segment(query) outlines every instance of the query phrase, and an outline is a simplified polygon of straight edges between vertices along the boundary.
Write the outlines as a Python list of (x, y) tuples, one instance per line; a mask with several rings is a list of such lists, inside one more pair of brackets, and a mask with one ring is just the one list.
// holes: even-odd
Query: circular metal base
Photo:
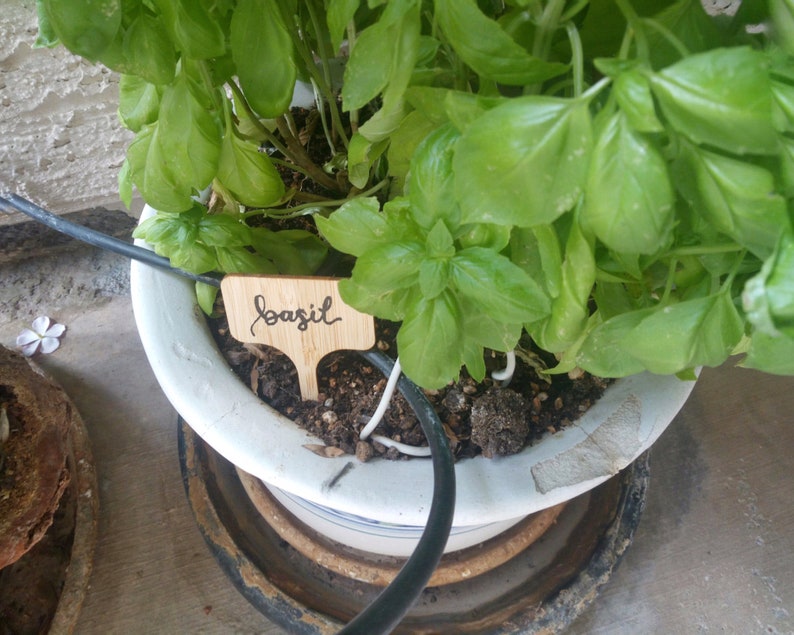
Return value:
[[(379, 586), (386, 586), (393, 580), (404, 565), (407, 559), (361, 551), (334, 541), (322, 535), (296, 518), (276, 500), (260, 480), (237, 468), (237, 474), (250, 500), (269, 525), (282, 538), (305, 557), (331, 571), (348, 578)], [(440, 586), (466, 580), (482, 574), (508, 561), (534, 543), (555, 523), (565, 504), (560, 504), (530, 516), (492, 539), (469, 548), (444, 555), (427, 586)]]
[[(454, 632), (462, 634), (553, 633), (561, 631), (589, 606), (628, 548), (642, 512), (649, 475), (647, 452), (624, 472), (586, 494), (570, 501), (550, 529), (538, 540), (506, 562), (474, 578), (450, 584), (428, 587), (395, 632), (400, 633)], [(187, 495), (200, 529), (216, 559), (241, 593), (262, 613), (294, 634), (334, 633), (376, 598), (382, 587), (338, 574), (300, 553), (279, 536), (249, 499), (234, 466), (208, 447), (183, 420), (179, 424), (180, 461)]]

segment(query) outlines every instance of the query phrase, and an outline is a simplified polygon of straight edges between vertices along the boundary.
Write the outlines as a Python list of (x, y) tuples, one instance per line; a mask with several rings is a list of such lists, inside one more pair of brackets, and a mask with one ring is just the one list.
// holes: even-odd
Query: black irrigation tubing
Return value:
[[(443, 427), (435, 411), (422, 392), (413, 382), (402, 376), (398, 383), (400, 390), (413, 409), (427, 438), (431, 451), (434, 484), (431, 506), (426, 526), (415, 550), (394, 579), (373, 602), (340, 631), (340, 635), (368, 635), (391, 633), (414, 604), (426, 586), (441, 559), (452, 525), (456, 496), (454, 463)], [(0, 195), (0, 210), (7, 213), (20, 212), (55, 230), (92, 245), (209, 285), (220, 287), (220, 278), (210, 275), (197, 275), (171, 266), (169, 260), (148, 250), (71, 222), (48, 211), (15, 194)], [(394, 362), (383, 353), (375, 349), (360, 354), (386, 375), (390, 374)]]
[(158, 255), (152, 251), (135, 245), (72, 222), (50, 212), (15, 194), (8, 194), (0, 197), (0, 210), (7, 213), (20, 212), (55, 230), (92, 245), (113, 252), (158, 268), (168, 270), (184, 277), (216, 287), (220, 287), (220, 278), (209, 274), (195, 274), (178, 268), (172, 267), (168, 259)]
[[(340, 631), (340, 635), (370, 635), (391, 632), (415, 603), (435, 570), (442, 556), (452, 525), (455, 503), (455, 481), (454, 462), (442, 424), (432, 406), (419, 388), (404, 376), (397, 383), (400, 391), (414, 410), (430, 445), (433, 468), (433, 495), (427, 523), (417, 546), (411, 556), (397, 575), (375, 600)], [(383, 353), (377, 350), (362, 352), (363, 357), (388, 377), (394, 362)]]

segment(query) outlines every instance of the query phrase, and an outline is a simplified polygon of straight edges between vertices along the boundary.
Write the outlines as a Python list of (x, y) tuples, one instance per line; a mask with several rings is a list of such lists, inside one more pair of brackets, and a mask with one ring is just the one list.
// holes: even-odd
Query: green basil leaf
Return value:
[(617, 282), (608, 282), (599, 280), (594, 289), (593, 296), (598, 312), (605, 321), (619, 314), (631, 312), (638, 308), (636, 304), (627, 291), (625, 285)]
[(726, 48), (693, 55), (649, 77), (651, 86), (659, 102), (664, 115), (672, 127), (698, 144), (707, 144), (738, 154), (752, 153), (772, 154), (777, 151), (777, 134), (772, 124), (771, 109), (771, 93), (766, 59), (763, 54), (748, 48)]
[(780, 334), (777, 328), (769, 306), (769, 300), (766, 293), (766, 281), (774, 264), (774, 258), (769, 258), (764, 264), (760, 272), (747, 281), (743, 290), (742, 297), (743, 308), (750, 322), (758, 333), (762, 333), (774, 338)]
[(331, 37), (332, 46), (334, 51), (338, 51), (345, 37), (346, 29), (348, 25), (353, 18), (361, 0), (328, 0), (326, 11), (326, 19), (329, 33)]
[(211, 182), (217, 172), (221, 148), (221, 141), (219, 125), (210, 109), (211, 98), (182, 71), (174, 83), (164, 88), (159, 113), (159, 140), (164, 156), (168, 156), (170, 170), (173, 177), (181, 187), (202, 190)]
[(649, 139), (631, 128), (623, 114), (619, 112), (609, 118), (598, 134), (589, 170), (582, 223), (605, 244), (615, 251), (653, 254), (670, 241), (672, 232), (674, 209), (674, 195), (665, 160), (660, 151)]
[(353, 269), (352, 278), (358, 285), (365, 287), (378, 294), (409, 287), (418, 283), (419, 269), (425, 257), (425, 250), (423, 245), (411, 242), (394, 242), (380, 245), (359, 256)]
[(543, 349), (553, 353), (559, 353), (570, 347), (580, 338), (586, 327), (590, 312), (588, 305), (596, 275), (596, 268), (592, 242), (585, 237), (580, 228), (576, 221), (571, 228), (566, 244), (562, 266), (562, 282), (559, 293), (551, 302), (551, 315), (538, 326), (533, 327), (530, 332), (533, 338)]
[(582, 345), (576, 357), (576, 364), (584, 370), (600, 377), (622, 377), (639, 373), (645, 370), (644, 364), (631, 355), (624, 345), (625, 340), (629, 333), (654, 311), (650, 309), (644, 309), (617, 315), (597, 325), (589, 334)]
[(318, 237), (305, 230), (285, 230), (274, 232), (262, 227), (250, 228), (251, 244), (255, 251), (274, 263), (279, 273), (290, 275), (311, 275), (316, 271), (326, 258), (327, 252), (327, 245)]
[(794, 235), (789, 232), (782, 236), (774, 253), (765, 262), (760, 272), (746, 283), (742, 298), (745, 312), (757, 330), (771, 336), (782, 334), (794, 339)]
[(426, 245), (427, 253), (430, 258), (451, 258), (455, 253), (454, 240), (443, 220), (438, 220), (431, 231), (427, 234)]
[(190, 209), (180, 213), (158, 212), (138, 225), (133, 233), (133, 237), (145, 240), (160, 254), (167, 256), (181, 244), (196, 242), (198, 233), (198, 224), (201, 218), (206, 212), (203, 207), (195, 203)]
[(552, 298), (559, 295), (562, 278), (562, 253), (556, 231), (552, 225), (539, 225), (531, 228), (515, 228), (512, 233), (510, 248), (511, 260), (529, 274), (530, 277), (540, 283), (548, 296)]
[(216, 178), (244, 205), (255, 207), (265, 207), (278, 201), (284, 193), (285, 187), (281, 177), (266, 155), (259, 151), (258, 146), (239, 137), (228, 119), (227, 126), (222, 142)]
[(358, 310), (385, 319), (395, 321), (401, 321), (411, 307), (415, 305), (422, 297), (418, 284), (404, 288), (389, 290), (374, 290), (358, 283), (352, 279), (340, 280), (339, 287), (340, 294), (345, 303)]
[(276, 274), (278, 271), (275, 265), (261, 256), (253, 253), (242, 247), (217, 247), (215, 250), (220, 270), (226, 273), (267, 274)]
[[(699, 287), (703, 278), (708, 279), (711, 283), (711, 276), (707, 274), (706, 270), (699, 258), (692, 256), (683, 256), (678, 259), (678, 264), (673, 279), (676, 290), (686, 290)], [(708, 295), (707, 293), (702, 295)]]
[(460, 135), (452, 126), (448, 124), (431, 133), (418, 147), (412, 159), (407, 184), (408, 197), (415, 220), (423, 227), (430, 229), (441, 219), (446, 220), (450, 227), (455, 227), (459, 222), (460, 212), (454, 197), (454, 180), (452, 170), (452, 161), (455, 145)]
[(211, 15), (205, 8), (204, 3), (193, 0), (154, 0), (165, 21), (169, 24), (173, 40), (177, 47), (182, 53), (184, 57), (200, 60), (222, 57), (226, 51), (226, 39), (220, 22), (215, 15)]
[(447, 91), (443, 101), (447, 116), (454, 126), (460, 131), (464, 131), (484, 113), (506, 102), (507, 98), (499, 96), (484, 96), (458, 91)]
[(599, 313), (595, 311), (588, 319), (585, 327), (577, 340), (564, 350), (556, 354), (557, 364), (546, 371), (550, 375), (555, 375), (566, 374), (576, 369), (581, 369), (577, 363), (577, 359), (584, 343), (596, 327), (602, 323), (602, 319)]
[(456, 238), (462, 248), (473, 247), (482, 247), (490, 249), (496, 252), (500, 252), (509, 244), (511, 235), (511, 228), (507, 226), (483, 223), (470, 223), (460, 227)]
[(604, 75), (613, 79), (618, 79), (621, 75), (631, 73), (636, 70), (641, 63), (637, 60), (631, 59), (601, 57), (603, 58), (594, 58), (593, 63), (597, 70)]
[(123, 25), (116, 34), (115, 38), (113, 39), (97, 58), (96, 62), (100, 63), (112, 70), (119, 73), (130, 73), (131, 69), (125, 54), (123, 43), (124, 42), (125, 30)]
[(251, 244), (251, 232), (249, 227), (231, 216), (214, 214), (205, 216), (198, 223), (198, 239), (209, 246), (218, 247), (241, 247)]
[[(622, 12), (616, 8), (615, 0), (590, 0), (580, 29), (580, 34), (584, 50), (588, 52), (588, 56), (596, 57), (601, 56), (614, 56), (618, 54), (627, 28), (626, 20)], [(669, 4), (673, 4), (677, 0), (632, 0), (631, 5), (638, 15), (643, 17), (657, 14), (662, 9)]]
[(634, 253), (630, 251), (626, 252), (622, 252), (611, 250), (607, 253), (613, 264), (612, 272), (620, 274), (622, 273), (627, 274), (636, 280), (642, 280), (644, 275), (643, 271), (644, 269), (640, 261), (640, 254)]
[(219, 266), (214, 249), (197, 242), (189, 242), (178, 245), (169, 255), (172, 266), (183, 269), (192, 273), (199, 274), (217, 270)]
[(773, 20), (774, 28), (774, 32), (777, 41), (785, 50), (790, 55), (794, 55), (794, 2), (791, 0), (769, 0), (769, 9)]
[(160, 141), (159, 124), (155, 123), (142, 128), (127, 150), (127, 161), (129, 168), (129, 177), (149, 205), (160, 211), (177, 212), (190, 209), (194, 203), (191, 197), (193, 192), (190, 185), (176, 179), (171, 172), (168, 153), (164, 154)]
[(348, 148), (348, 178), (353, 185), (361, 189), (365, 188), (370, 178), (370, 173), (373, 166), (389, 145), (389, 141), (386, 139), (374, 143), (358, 132), (351, 139)]
[[(664, 29), (673, 34), (690, 54), (697, 53), (717, 48), (729, 40), (727, 36), (727, 16), (720, 22), (712, 15), (707, 14), (702, 2), (693, 2), (689, 0), (678, 0), (661, 11), (655, 12), (652, 19)], [(675, 62), (681, 58), (681, 53), (671, 42), (666, 33), (656, 29), (648, 31), (647, 38), (651, 62), (655, 68), (660, 68)]]
[(89, 60), (96, 61), (114, 40), (121, 27), (122, 15), (121, 0), (43, 0), (42, 5), (51, 30), (65, 47), (74, 53)]
[(512, 351), (516, 346), (522, 334), (522, 325), (518, 323), (511, 324), (494, 319), (479, 309), (477, 305), (464, 296), (457, 296), (463, 317), (464, 329), (466, 340), (475, 343), (480, 349), (485, 348), (502, 352)]
[(398, 27), (377, 22), (360, 33), (356, 41), (345, 69), (342, 93), (344, 108), (348, 111), (360, 109), (375, 98), (385, 87), (389, 77), (387, 65), (390, 59), (398, 33)]
[(517, 323), (532, 322), (543, 318), (549, 313), (550, 307), (549, 299), (537, 283), (520, 268), (505, 257), (488, 249), (477, 247), (471, 247), (458, 252), (451, 260), (451, 285), (470, 302), (479, 307), (481, 311), (496, 320), (507, 323)]
[(782, 184), (785, 195), (789, 198), (794, 197), (794, 140), (786, 137), (781, 137), (780, 172)]
[(418, 55), (419, 43), (419, 3), (415, 0), (392, 0), (387, 5), (381, 18), (358, 35), (345, 68), (342, 95), (344, 107), (348, 111), (362, 108), (376, 97), (387, 85), (393, 93), (383, 99), (388, 110), (392, 110), (405, 90)]
[[(383, 106), (363, 125), (359, 128), (359, 134), (373, 142), (387, 141), (389, 136), (397, 129), (409, 110), (403, 98), (412, 76), (419, 52), (420, 32), (421, 24), (418, 0), (391, 0), (377, 26), (382, 23), (393, 39), (393, 46), (388, 58), (387, 77), (382, 99)], [(342, 90), (344, 98), (346, 82)], [(373, 60), (369, 59), (367, 63), (371, 65)], [(348, 80), (347, 71), (344, 82)]]
[(448, 259), (437, 259), (436, 258), (423, 260), (419, 269), (419, 285), (423, 296), (428, 299), (433, 299), (442, 293), (447, 288), (450, 277), (450, 267)]
[(45, 0), (36, 0), (36, 4), (38, 23), (38, 33), (32, 48), (52, 48), (60, 43), (50, 21), (45, 5)]
[(168, 84), (174, 79), (177, 56), (166, 29), (162, 21), (142, 10), (125, 32), (122, 47), (127, 73), (139, 76), (152, 84)]
[(421, 0), (390, 0), (384, 13), (383, 17), (386, 21), (397, 24), (398, 28), (393, 48), (389, 58), (391, 62), (387, 86), (383, 94), (384, 109), (388, 111), (396, 110), (398, 102), (402, 102), (404, 94), (412, 77), (420, 53), (421, 15)]
[(380, 212), (380, 205), (377, 199), (373, 197), (357, 198), (347, 202), (327, 218), (315, 215), (315, 223), (325, 239), (337, 250), (346, 253), (359, 257), (366, 252), (379, 246), (391, 237), (389, 223), (385, 214)]
[(398, 127), (391, 136), (391, 141), (388, 146), (387, 156), (390, 176), (396, 179), (399, 183), (405, 180), (409, 172), (411, 160), (419, 144), (439, 125), (418, 110), (409, 113), (400, 123)]
[(681, 148), (681, 153), (674, 165), (677, 186), (692, 207), (719, 231), (729, 236), (762, 258), (767, 257), (775, 247), (782, 228), (788, 226), (789, 222), (785, 200), (774, 192), (775, 186), (773, 174), (760, 166), (712, 152), (685, 143)]
[(282, 273), (294, 275), (310, 275), (315, 273), (324, 262), (328, 254), (328, 245), (320, 237), (308, 231), (295, 229), (297, 230), (283, 230), (276, 233), (279, 243), (287, 242), (287, 246), (299, 253), (300, 263), (286, 262), (281, 258), (278, 249), (271, 258)]
[(729, 294), (722, 292), (712, 296), (690, 300), (657, 309), (644, 319), (627, 334), (622, 347), (644, 365), (649, 371), (660, 374), (673, 374), (689, 368), (700, 366), (716, 366), (725, 361), (742, 337), (744, 330), (744, 325)]
[(462, 362), (462, 354), (460, 346), (462, 335), (460, 310), (453, 295), (447, 292), (433, 299), (423, 299), (409, 310), (397, 335), (397, 344), (402, 367), (406, 375), (416, 383), (424, 388), (433, 389), (441, 388), (458, 376)]
[(465, 366), (470, 377), (477, 382), (482, 382), (485, 377), (487, 370), (485, 364), (484, 352), (483, 347), (475, 342), (472, 338), (468, 337), (468, 332), (464, 326), (462, 331), (466, 334), (461, 346), (462, 350), (462, 361)]
[(434, 63), (441, 43), (437, 38), (427, 35), (420, 35), (419, 40), (417, 58), (417, 67), (426, 67)]
[(231, 49), (241, 86), (249, 103), (258, 114), (265, 118), (274, 118), (286, 112), (291, 102), (297, 75), (292, 41), (287, 27), (284, 23), (276, 2), (262, 2), (258, 0), (240, 0), (232, 16), (230, 31)]
[(215, 286), (200, 282), (196, 282), (195, 286), (198, 303), (204, 313), (209, 316), (214, 316), (214, 306), (217, 295), (219, 291), (219, 288)]
[(776, 129), (782, 132), (794, 132), (794, 86), (780, 81), (772, 81), (772, 91), (774, 99), (773, 104), (773, 119)]
[(514, 99), (485, 113), (465, 131), (458, 142), (453, 161), (456, 196), (463, 212), (461, 222), (485, 222), (508, 225), (529, 226), (549, 223), (574, 206), (583, 189), (592, 145), (591, 121), (586, 102), (531, 96)]
[(613, 92), (621, 110), (625, 115), (630, 126), (638, 132), (650, 133), (661, 132), (663, 128), (656, 115), (655, 107), (648, 80), (639, 70), (632, 70), (621, 74), (615, 80)]
[(410, 86), (406, 91), (404, 96), (406, 101), (417, 111), (437, 126), (448, 122), (448, 117), (445, 107), (445, 101), (450, 89), (428, 86)]
[(156, 122), (159, 113), (160, 97), (156, 86), (138, 77), (131, 75), (122, 74), (119, 81), (119, 101), (118, 114), (122, 124), (133, 132), (138, 132), (144, 125)]
[(766, 373), (782, 375), (794, 375), (794, 338), (780, 334), (774, 336), (761, 332), (756, 332), (752, 334), (750, 347), (746, 356), (739, 365), (748, 368), (756, 369)]
[(543, 60), (533, 56), (518, 44), (494, 21), (481, 12), (475, 0), (435, 0), (435, 17), (445, 36), (462, 60), (478, 74), (499, 83), (510, 85), (524, 85), (542, 82), (567, 71), (568, 65)]
[(384, 95), (383, 102), (383, 107), (378, 110), (370, 119), (359, 128), (358, 134), (373, 143), (388, 142), (391, 134), (398, 129), (401, 123), (407, 114), (407, 107), (405, 102), (400, 98), (395, 98), (388, 101)]
[(596, 269), (593, 240), (587, 237), (578, 223), (574, 221), (569, 231), (564, 252), (564, 259), (562, 263), (562, 279), (560, 296), (567, 290), (579, 305), (582, 311), (586, 311), (587, 302), (595, 283)]
[(131, 176), (130, 164), (127, 158), (125, 158), (117, 178), (118, 182), (119, 195), (120, 199), (128, 209), (131, 207), (133, 190), (133, 184)]

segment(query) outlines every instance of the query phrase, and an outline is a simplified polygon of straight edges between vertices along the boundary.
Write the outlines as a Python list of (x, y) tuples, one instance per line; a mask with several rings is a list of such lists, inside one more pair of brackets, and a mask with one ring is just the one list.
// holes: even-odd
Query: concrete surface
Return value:
[[(38, 360), (66, 388), (85, 420), (94, 446), (101, 497), (99, 540), (91, 585), (76, 632), (80, 635), (134, 634), (270, 634), (281, 633), (242, 598), (216, 565), (199, 533), (183, 493), (176, 448), (176, 417), (151, 374), (136, 334), (126, 286), (127, 262), (86, 248), (25, 262), (0, 264), (0, 343), (13, 346), (16, 334), (40, 314), (47, 314), (69, 327), (59, 351)], [(651, 484), (646, 511), (634, 543), (620, 567), (597, 601), (569, 631), (574, 634), (727, 633), (794, 633), (794, 381), (725, 366), (705, 371), (686, 407), (653, 449)]]
[[(98, 205), (121, 205), (118, 200), (117, 174), (125, 156), (127, 144), (134, 136), (121, 126), (116, 115), (119, 77), (101, 66), (88, 63), (71, 54), (62, 47), (51, 49), (32, 49), (38, 32), (35, 0), (3, 0), (0, 15), (0, 191), (11, 190), (58, 213), (79, 210)], [(10, 220), (0, 215), (0, 225)]]

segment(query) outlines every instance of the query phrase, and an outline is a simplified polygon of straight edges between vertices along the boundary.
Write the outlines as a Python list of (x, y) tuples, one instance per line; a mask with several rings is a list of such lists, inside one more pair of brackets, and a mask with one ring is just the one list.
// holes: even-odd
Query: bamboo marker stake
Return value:
[(371, 348), (375, 342), (374, 318), (357, 311), (344, 303), (338, 292), (338, 279), (327, 278), (276, 276), (228, 275), (220, 282), (231, 334), (237, 340), (246, 343), (258, 343), (275, 347), (287, 355), (296, 366), (303, 400), (317, 400), (319, 396), (316, 371), (319, 361), (330, 352), (343, 349), (362, 350)]

